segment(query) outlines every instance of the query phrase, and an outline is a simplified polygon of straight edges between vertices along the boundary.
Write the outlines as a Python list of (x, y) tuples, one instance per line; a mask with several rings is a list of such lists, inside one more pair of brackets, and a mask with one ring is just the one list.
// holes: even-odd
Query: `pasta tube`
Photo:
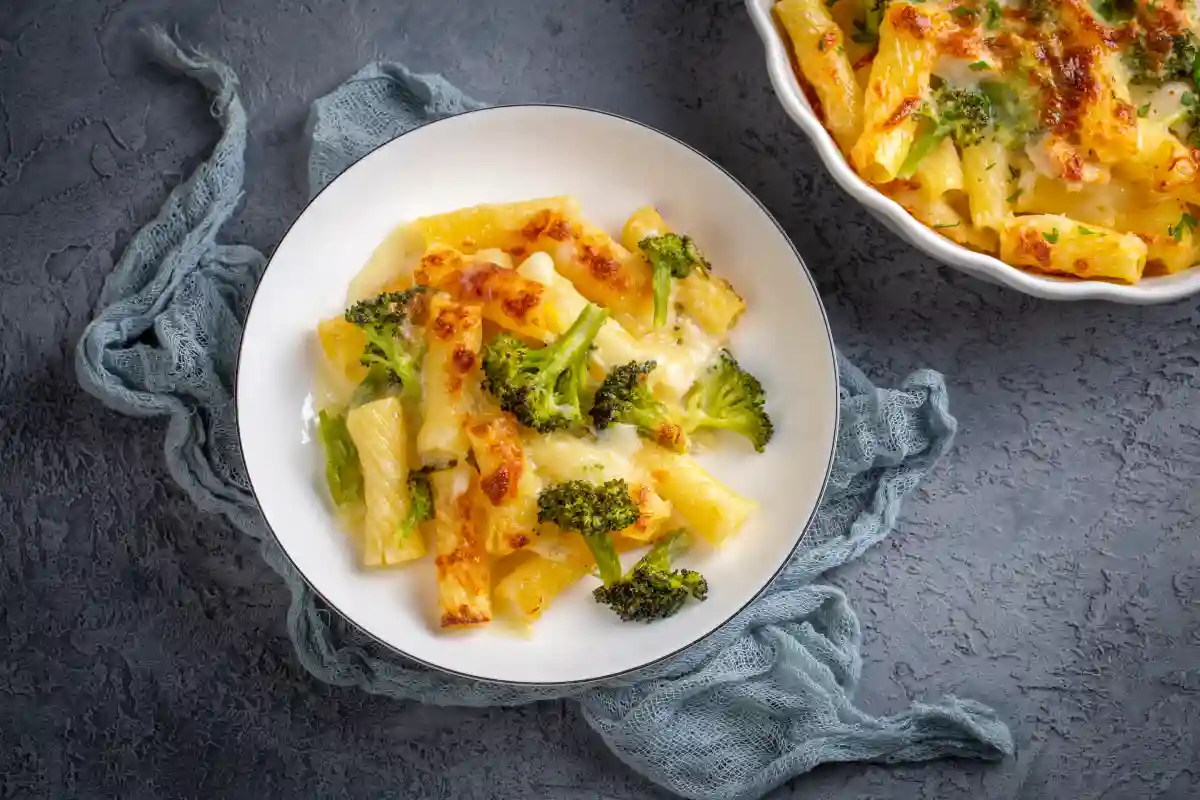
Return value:
[(417, 448), (422, 464), (428, 466), (442, 466), (466, 456), (469, 446), (465, 425), (479, 379), (479, 357), (482, 341), (482, 318), (479, 306), (461, 304), (440, 291), (430, 300), (426, 328), (427, 351), (422, 364), (423, 407), (424, 415), (417, 439)]
[(1000, 252), (1003, 259), (1014, 265), (1032, 267), (1044, 272), (1064, 274), (1084, 278), (1104, 278), (1134, 284), (1140, 279), (1147, 260), (1147, 245), (1138, 236), (1104, 228), (1091, 228), (1061, 215), (1032, 215), (1012, 218), (1005, 223), (1000, 236)]
[(537, 534), (538, 518), (537, 497), (542, 485), (528, 461), (517, 424), (508, 414), (477, 416), (471, 419), (466, 429), (480, 474), (480, 490), (485, 500), (483, 526), (488, 553), (498, 556), (507, 555), (530, 544)]
[(395, 565), (421, 557), (427, 548), (419, 530), (404, 531), (411, 505), (408, 486), (409, 464), (403, 408), (398, 397), (390, 396), (350, 409), (347, 414), (346, 427), (358, 451), (362, 471), (365, 514), (362, 547), (362, 559), (365, 566)]
[(478, 476), (473, 467), (463, 461), (453, 468), (432, 473), (430, 480), (435, 509), (436, 566), (441, 628), (451, 628), (473, 626), (490, 622), (492, 615), (490, 586), (491, 568), (478, 526), (477, 502)]
[(863, 93), (857, 81), (843, 44), (844, 34), (832, 17), (824, 0), (782, 0), (774, 7), (791, 41), (800, 70), (818, 96), (826, 125), (843, 152), (850, 152), (863, 128)]
[(921, 6), (898, 1), (888, 6), (880, 32), (879, 49), (872, 66), (866, 90), (863, 132), (851, 150), (851, 159), (856, 169), (871, 183), (888, 183), (896, 177), (915, 139), (918, 123), (915, 116), (928, 92), (936, 52), (934, 40), (934, 21)]
[(640, 461), (650, 472), (655, 490), (687, 521), (689, 528), (711, 544), (720, 545), (736, 533), (757, 508), (757, 504), (735, 492), (711, 476), (690, 456), (652, 446), (646, 448), (641, 455)]

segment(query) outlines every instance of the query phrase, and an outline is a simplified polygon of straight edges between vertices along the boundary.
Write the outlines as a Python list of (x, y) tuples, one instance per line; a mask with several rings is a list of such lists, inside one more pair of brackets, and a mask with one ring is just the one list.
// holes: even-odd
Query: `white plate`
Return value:
[(861, 179), (848, 163), (811, 107), (797, 79), (789, 54), (789, 44), (775, 21), (772, 10), (777, 0), (746, 0), (747, 8), (766, 49), (767, 70), (777, 96), (786, 112), (807, 135), (827, 169), (842, 188), (902, 239), (944, 263), (992, 283), (1004, 285), (1033, 296), (1056, 300), (1100, 299), (1129, 304), (1153, 304), (1175, 301), (1200, 292), (1200, 267), (1169, 276), (1147, 277), (1134, 286), (1097, 281), (1084, 281), (1040, 275), (1015, 268), (994, 257), (973, 251), (942, 237), (914, 218), (901, 206)]
[[(425, 126), (385, 144), (352, 166), (316, 197), (282, 239), (254, 296), (241, 348), (236, 391), (238, 426), (246, 467), (265, 517), (287, 555), (320, 595), (356, 625), (407, 656), (451, 672), (493, 681), (547, 684), (605, 679), (666, 657), (713, 632), (759, 594), (792, 554), (820, 499), (830, 466), (839, 416), (836, 365), (828, 324), (812, 280), (788, 239), (765, 209), (737, 181), (701, 154), (650, 127), (600, 112), (556, 106), (509, 106), (472, 112)], [(477, 204), (557, 195), (576, 195), (590, 218), (615, 233), (632, 210), (650, 202), (678, 229), (692, 233), (715, 265), (745, 295), (749, 308), (732, 341), (734, 352), (765, 384), (777, 432), (766, 453), (759, 456), (737, 438), (703, 461), (718, 477), (761, 503), (761, 513), (722, 551), (694, 551), (687, 562), (707, 574), (711, 589), (707, 602), (688, 604), (678, 616), (650, 625), (623, 623), (588, 596), (593, 581), (587, 578), (554, 603), (526, 638), (494, 625), (492, 629), (447, 635), (434, 627), (434, 567), (428, 558), (395, 570), (367, 572), (356, 567), (350, 545), (334, 523), (323, 492), (321, 451), (312, 434), (311, 394), (317, 321), (341, 312), (348, 283), (388, 232), (403, 220)]]

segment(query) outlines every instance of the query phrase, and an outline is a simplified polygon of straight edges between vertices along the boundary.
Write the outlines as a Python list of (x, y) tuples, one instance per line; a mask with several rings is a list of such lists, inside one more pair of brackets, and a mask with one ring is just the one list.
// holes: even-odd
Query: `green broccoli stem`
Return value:
[(877, 36), (882, 22), (883, 14), (886, 4), (885, 0), (862, 0), (862, 6), (864, 18), (863, 29), (867, 34)]
[(646, 438), (653, 440), (657, 438), (660, 426), (671, 421), (662, 412), (660, 407), (652, 407), (632, 406), (627, 415), (627, 421), (633, 424), (639, 434)]
[(325, 475), (330, 493), (336, 505), (340, 507), (362, 500), (363, 478), (357, 449), (349, 433), (344, 415), (333, 415), (322, 409), (318, 416), (317, 425), (319, 435), (326, 457)]
[(403, 394), (410, 398), (419, 392), (419, 372), (416, 358), (393, 333), (368, 327), (363, 329), (368, 341), (379, 353), (373, 352), (370, 346), (361, 359), (364, 365), (373, 368), (377, 366), (385, 368), (395, 374), (401, 385)]
[(641, 566), (665, 572), (669, 571), (673, 561), (687, 552), (693, 544), (692, 536), (685, 529), (681, 528), (668, 533), (660, 538), (646, 554), (641, 558), (636, 566)]
[(906, 158), (897, 174), (897, 178), (907, 180), (913, 176), (919, 164), (950, 132), (950, 127), (939, 124), (935, 124), (919, 135), (912, 145)]
[(400, 547), (418, 528), (421, 524), (432, 519), (434, 515), (433, 503), (430, 484), (425, 474), (421, 472), (411, 473), (408, 479), (409, 509), (405, 519), (401, 523), (394, 538), (395, 546)]
[(611, 585), (622, 578), (622, 568), (621, 563), (610, 536), (608, 534), (588, 535), (581, 534), (595, 559), (600, 578), (606, 586)]
[(593, 304), (588, 304), (565, 333), (547, 348), (549, 358), (545, 365), (545, 374), (553, 379), (550, 384), (552, 387), (561, 375), (583, 361), (591, 347), (593, 341), (609, 317), (607, 310)]
[(669, 264), (660, 261), (653, 262), (652, 269), (653, 307), (653, 324), (655, 328), (661, 328), (666, 324), (670, 293), (671, 283), (673, 275)]

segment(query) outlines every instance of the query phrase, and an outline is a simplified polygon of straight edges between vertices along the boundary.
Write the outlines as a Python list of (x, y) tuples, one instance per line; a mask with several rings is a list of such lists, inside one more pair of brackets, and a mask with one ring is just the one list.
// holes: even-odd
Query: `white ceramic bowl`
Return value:
[[(490, 681), (548, 684), (604, 679), (663, 659), (711, 633), (758, 596), (793, 553), (821, 497), (832, 459), (838, 420), (836, 361), (828, 324), (812, 279), (783, 231), (745, 188), (706, 157), (664, 134), (626, 119), (595, 111), (555, 106), (509, 106), (472, 112), (427, 125), (385, 144), (352, 166), (315, 198), (282, 239), (255, 294), (241, 347), (236, 390), (238, 428), (248, 474), (266, 519), (286, 554), (322, 597), (355, 624), (404, 655), (445, 670)], [(736, 438), (702, 460), (714, 474), (761, 504), (761, 512), (722, 551), (693, 551), (687, 563), (705, 572), (712, 588), (706, 603), (690, 603), (675, 617), (650, 625), (623, 623), (589, 597), (592, 581), (587, 578), (555, 602), (526, 638), (497, 627), (451, 635), (435, 630), (434, 565), (426, 559), (395, 570), (367, 572), (355, 566), (350, 545), (335, 525), (322, 486), (322, 455), (312, 433), (311, 385), (315, 359), (314, 327), (320, 319), (340, 313), (348, 283), (385, 235), (403, 220), (475, 204), (555, 195), (574, 194), (592, 219), (615, 233), (634, 208), (652, 202), (677, 229), (693, 233), (714, 264), (744, 295), (750, 308), (735, 333), (731, 347), (767, 387), (777, 435), (762, 456)]]
[(832, 176), (844, 189), (901, 238), (944, 263), (992, 283), (1004, 285), (1033, 296), (1055, 300), (1099, 299), (1130, 304), (1154, 304), (1174, 301), (1200, 292), (1200, 267), (1170, 276), (1149, 277), (1132, 286), (1098, 281), (1085, 281), (1039, 275), (1018, 269), (995, 258), (958, 245), (932, 231), (913, 217), (902, 207), (867, 183), (852, 169), (811, 107), (795, 74), (789, 54), (790, 45), (771, 12), (777, 0), (745, 0), (756, 29), (765, 46), (767, 70), (774, 89), (784, 109), (806, 134)]

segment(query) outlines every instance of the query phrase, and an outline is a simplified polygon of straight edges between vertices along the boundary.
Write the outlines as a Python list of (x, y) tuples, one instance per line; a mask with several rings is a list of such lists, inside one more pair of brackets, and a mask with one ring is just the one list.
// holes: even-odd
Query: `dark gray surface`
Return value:
[(834, 578), (855, 601), (867, 631), (863, 705), (878, 714), (950, 692), (992, 703), (1012, 722), (1021, 752), (999, 767), (947, 762), (907, 768), (829, 767), (790, 783), (779, 798), (1192, 798), (1200, 796), (1200, 394), (1200, 312), (1195, 301), (1159, 308), (1050, 304), (984, 285), (937, 266), (891, 236), (836, 189), (770, 93), (756, 37), (738, 2), (547, 2), (477, 7), (477, 3), (99, 2), (1, 0), (0, 22), (0, 641), (0, 797), (397, 795), (435, 775), (441, 798), (489, 797), (492, 781), (527, 782), (530, 797), (649, 798), (663, 795), (610, 757), (569, 704), (485, 711), (425, 709), (318, 684), (298, 667), (284, 632), (285, 593), (245, 540), (189, 505), (163, 469), (160, 425), (111, 414), (77, 389), (71, 351), (121, 246), (214, 142), (215, 130), (199, 90), (147, 64), (132, 35), (147, 20), (177, 25), (185, 38), (221, 55), (241, 73), (252, 127), (247, 206), (226, 237), (269, 250), (304, 204), (300, 131), (307, 104), (370, 59), (386, 56), (447, 77), (485, 101), (560, 101), (617, 111), (665, 129), (714, 157), (757, 192), (790, 232), (820, 283), (841, 347), (882, 382), (924, 365), (946, 372), (963, 432), (951, 458), (910, 503), (895, 538)]

